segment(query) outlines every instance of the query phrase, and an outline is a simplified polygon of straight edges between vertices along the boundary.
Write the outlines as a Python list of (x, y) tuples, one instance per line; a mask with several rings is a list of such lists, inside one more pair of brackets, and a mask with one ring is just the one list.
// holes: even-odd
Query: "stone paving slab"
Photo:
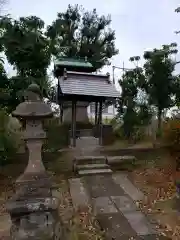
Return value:
[[(72, 196), (74, 206), (76, 201), (79, 204), (90, 202), (87, 196), (91, 197), (91, 201), (95, 215), (101, 227), (105, 232), (105, 240), (128, 240), (132, 239), (137, 240), (168, 240), (168, 238), (162, 236), (158, 236), (153, 223), (152, 225), (146, 217), (140, 210), (136, 205), (134, 201), (141, 200), (144, 196), (130, 181), (125, 174), (118, 173), (111, 176), (106, 175), (104, 176), (100, 175), (96, 176), (87, 176), (83, 178), (85, 180), (85, 184), (83, 185), (80, 179), (71, 180), (70, 182), (71, 194), (76, 196), (74, 197)], [(88, 195), (84, 187), (85, 185), (90, 194)]]
[(156, 234), (151, 234), (153, 235), (141, 236), (140, 237), (138, 240), (170, 240), (170, 238), (164, 236), (160, 236)]
[(130, 212), (123, 213), (126, 218), (130, 224), (132, 228), (136, 231), (137, 234), (142, 236), (147, 235), (155, 234), (157, 233), (154, 228), (153, 230), (153, 225), (151, 224), (150, 223), (145, 216), (141, 211), (134, 211)]
[(132, 183), (128, 178), (126, 174), (120, 173), (114, 173), (112, 177), (116, 184), (118, 184), (131, 198), (135, 201), (142, 200), (144, 198), (144, 194), (132, 184)]
[(128, 239), (133, 236), (137, 236), (136, 232), (133, 229), (130, 225), (128, 221), (124, 218), (124, 216), (118, 213), (114, 213), (110, 214), (99, 214), (96, 216), (97, 220), (102, 228), (104, 231), (105, 229), (105, 234), (108, 240), (109, 239), (124, 239), (121, 237), (125, 237), (128, 236), (127, 240)]
[(123, 214), (127, 212), (130, 212), (138, 210), (135, 204), (129, 196), (111, 196), (112, 201), (114, 202), (116, 206), (119, 210), (119, 211), (123, 213)]
[(118, 212), (118, 211), (115, 206), (114, 204), (109, 197), (100, 197), (96, 198), (92, 200), (95, 213), (96, 214), (101, 214), (114, 213)]
[(113, 196), (124, 195), (125, 193), (123, 189), (118, 185), (114, 182), (111, 175), (107, 175), (105, 176), (101, 176), (85, 177), (85, 180), (87, 184), (87, 187), (89, 191), (91, 197), (93, 198), (105, 196)]
[(117, 235), (117, 237), (113, 231), (111, 236), (111, 233), (109, 233), (106, 235), (106, 239), (109, 240), (170, 240), (172, 239), (162, 236), (154, 235), (143, 237), (137, 236), (133, 236), (133, 237), (128, 235), (122, 234), (124, 235)]
[(72, 178), (74, 179), (69, 179), (70, 188), (70, 192), (72, 199), (73, 205), (75, 210), (77, 210), (82, 207), (88, 207), (89, 203), (89, 197), (87, 192), (80, 178)]

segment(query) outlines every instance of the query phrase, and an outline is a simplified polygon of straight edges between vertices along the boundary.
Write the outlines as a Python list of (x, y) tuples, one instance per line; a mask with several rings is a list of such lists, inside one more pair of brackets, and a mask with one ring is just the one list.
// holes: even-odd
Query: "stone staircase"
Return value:
[(99, 139), (92, 136), (83, 136), (79, 138), (76, 141), (76, 148), (79, 152), (80, 155), (87, 156), (94, 154), (96, 155), (98, 154), (98, 150), (100, 149), (99, 143)]
[(102, 156), (78, 156), (80, 157), (75, 157), (73, 165), (74, 171), (80, 176), (90, 175), (101, 174), (111, 174), (112, 172), (109, 165), (107, 163), (106, 157)]
[(130, 168), (130, 166), (133, 167), (137, 159), (133, 156), (101, 156), (100, 154), (100, 150), (101, 146), (99, 144), (99, 139), (91, 136), (82, 136), (76, 140), (76, 147), (74, 150), (74, 155), (73, 168), (74, 172), (78, 174), (80, 176), (92, 175), (101, 174), (111, 174), (113, 169), (114, 170), (125, 170)]
[(74, 158), (73, 167), (75, 172), (80, 176), (98, 174), (108, 174), (112, 173), (112, 171), (107, 163), (106, 157), (102, 156), (100, 156), (100, 152), (99, 139), (91, 136), (82, 136), (76, 140), (76, 148), (75, 153), (76, 157)]

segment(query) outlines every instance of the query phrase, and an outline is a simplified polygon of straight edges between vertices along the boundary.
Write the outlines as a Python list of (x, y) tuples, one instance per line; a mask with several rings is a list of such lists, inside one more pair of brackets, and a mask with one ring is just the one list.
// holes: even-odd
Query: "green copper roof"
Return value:
[(58, 58), (54, 60), (54, 64), (58, 66), (65, 66), (63, 67), (70, 66), (84, 68), (93, 68), (92, 64), (84, 59), (76, 58), (78, 59), (74, 58), (71, 58), (62, 57)]

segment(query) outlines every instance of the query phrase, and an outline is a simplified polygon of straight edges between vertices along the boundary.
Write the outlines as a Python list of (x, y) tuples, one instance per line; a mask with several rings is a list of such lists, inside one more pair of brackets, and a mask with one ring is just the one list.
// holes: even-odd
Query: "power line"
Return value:
[(130, 68), (125, 68), (124, 65), (124, 61), (123, 63), (123, 67), (116, 66), (112, 66), (113, 76), (113, 84), (115, 84), (115, 69), (118, 69), (123, 70), (123, 75), (125, 71), (129, 71), (134, 69)]

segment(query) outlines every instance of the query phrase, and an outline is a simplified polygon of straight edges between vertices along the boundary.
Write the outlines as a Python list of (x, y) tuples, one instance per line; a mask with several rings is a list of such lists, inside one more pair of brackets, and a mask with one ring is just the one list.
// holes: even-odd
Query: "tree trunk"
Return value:
[(162, 120), (162, 110), (160, 109), (158, 109), (158, 131), (160, 134)]

